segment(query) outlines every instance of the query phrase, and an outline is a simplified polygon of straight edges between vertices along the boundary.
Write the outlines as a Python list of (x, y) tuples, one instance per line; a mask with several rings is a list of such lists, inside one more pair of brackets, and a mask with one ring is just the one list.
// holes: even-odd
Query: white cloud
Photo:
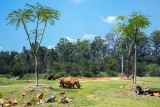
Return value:
[(73, 39), (69, 37), (64, 37), (71, 42), (76, 42), (76, 39)]
[(83, 34), (82, 40), (92, 40), (97, 36), (90, 34), (85, 34), (84, 36)]
[(109, 16), (106, 18), (105, 18), (102, 16), (100, 16), (100, 19), (104, 22), (109, 23), (113, 23), (116, 19), (118, 17), (114, 16)]
[(81, 2), (85, 0), (71, 0), (77, 4), (81, 3)]
[(54, 49), (53, 45), (51, 45), (46, 48), (48, 49), (52, 49), (53, 48)]
[(3, 49), (0, 45), (0, 50), (2, 50)]

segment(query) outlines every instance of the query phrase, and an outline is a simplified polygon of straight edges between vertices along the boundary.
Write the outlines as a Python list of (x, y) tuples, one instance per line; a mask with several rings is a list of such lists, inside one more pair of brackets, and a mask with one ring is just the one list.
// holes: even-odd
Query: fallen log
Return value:
[(156, 93), (160, 93), (160, 90), (151, 89), (151, 90), (147, 93), (153, 96), (155, 92)]
[(152, 89), (150, 89), (144, 86), (136, 86), (136, 90), (135, 91), (137, 95), (144, 94), (144, 95), (148, 94), (152, 96), (155, 94), (153, 93), (160, 93), (160, 90)]
[(137, 95), (143, 94), (147, 95), (145, 94), (149, 93), (150, 89), (144, 86), (136, 86), (136, 90), (135, 91)]
[(54, 96), (50, 97), (46, 99), (42, 99), (41, 98), (40, 103), (47, 103), (52, 101), (55, 100), (56, 96), (54, 92)]
[(45, 103), (51, 102), (51, 101), (55, 100), (56, 96), (55, 95), (51, 97), (44, 100)]

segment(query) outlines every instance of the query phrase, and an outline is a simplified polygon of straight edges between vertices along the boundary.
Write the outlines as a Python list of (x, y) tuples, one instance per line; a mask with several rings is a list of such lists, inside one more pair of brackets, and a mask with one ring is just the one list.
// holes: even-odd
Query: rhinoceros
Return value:
[(61, 79), (60, 77), (59, 84), (60, 82), (60, 87), (63, 88), (67, 87), (68, 88), (74, 88), (74, 85), (76, 85), (79, 89), (81, 86), (78, 79), (75, 77), (62, 77)]

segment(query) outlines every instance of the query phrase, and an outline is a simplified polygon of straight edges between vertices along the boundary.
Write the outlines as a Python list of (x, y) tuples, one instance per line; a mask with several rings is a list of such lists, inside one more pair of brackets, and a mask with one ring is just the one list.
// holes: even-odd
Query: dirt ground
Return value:
[(120, 78), (109, 78), (97, 77), (98, 78), (92, 77), (77, 77), (78, 80), (116, 80)]

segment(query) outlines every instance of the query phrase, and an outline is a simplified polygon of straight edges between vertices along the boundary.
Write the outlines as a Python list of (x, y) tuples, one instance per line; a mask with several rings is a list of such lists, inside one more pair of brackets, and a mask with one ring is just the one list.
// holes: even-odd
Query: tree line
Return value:
[[(78, 76), (92, 77), (111, 76), (118, 76), (121, 72), (122, 65), (121, 61), (122, 57), (122, 51), (123, 53), (123, 70), (127, 77), (133, 75), (134, 69), (134, 57), (135, 59), (134, 53), (135, 48), (130, 39), (127, 38), (119, 41), (119, 38), (115, 32), (107, 33), (103, 40), (100, 36), (96, 36), (93, 41), (87, 40), (82, 41), (78, 38), (76, 42), (71, 42), (65, 38), (61, 38), (55, 47), (56, 48), (48, 49), (44, 46), (40, 46), (37, 55), (37, 63), (38, 73), (42, 74), (45, 73), (50, 73), (54, 74), (57, 78), (65, 75)], [(143, 31), (139, 33), (137, 39), (137, 54), (137, 76), (160, 76), (160, 30), (155, 30), (150, 35), (146, 35)], [(31, 49), (29, 50), (24, 47), (20, 53), (13, 51), (0, 51), (0, 74), (8, 74), (12, 76), (19, 76), (23, 77), (24, 74), (35, 73), (35, 65), (34, 54)], [(33, 46), (36, 44), (32, 43), (31, 45)]]

